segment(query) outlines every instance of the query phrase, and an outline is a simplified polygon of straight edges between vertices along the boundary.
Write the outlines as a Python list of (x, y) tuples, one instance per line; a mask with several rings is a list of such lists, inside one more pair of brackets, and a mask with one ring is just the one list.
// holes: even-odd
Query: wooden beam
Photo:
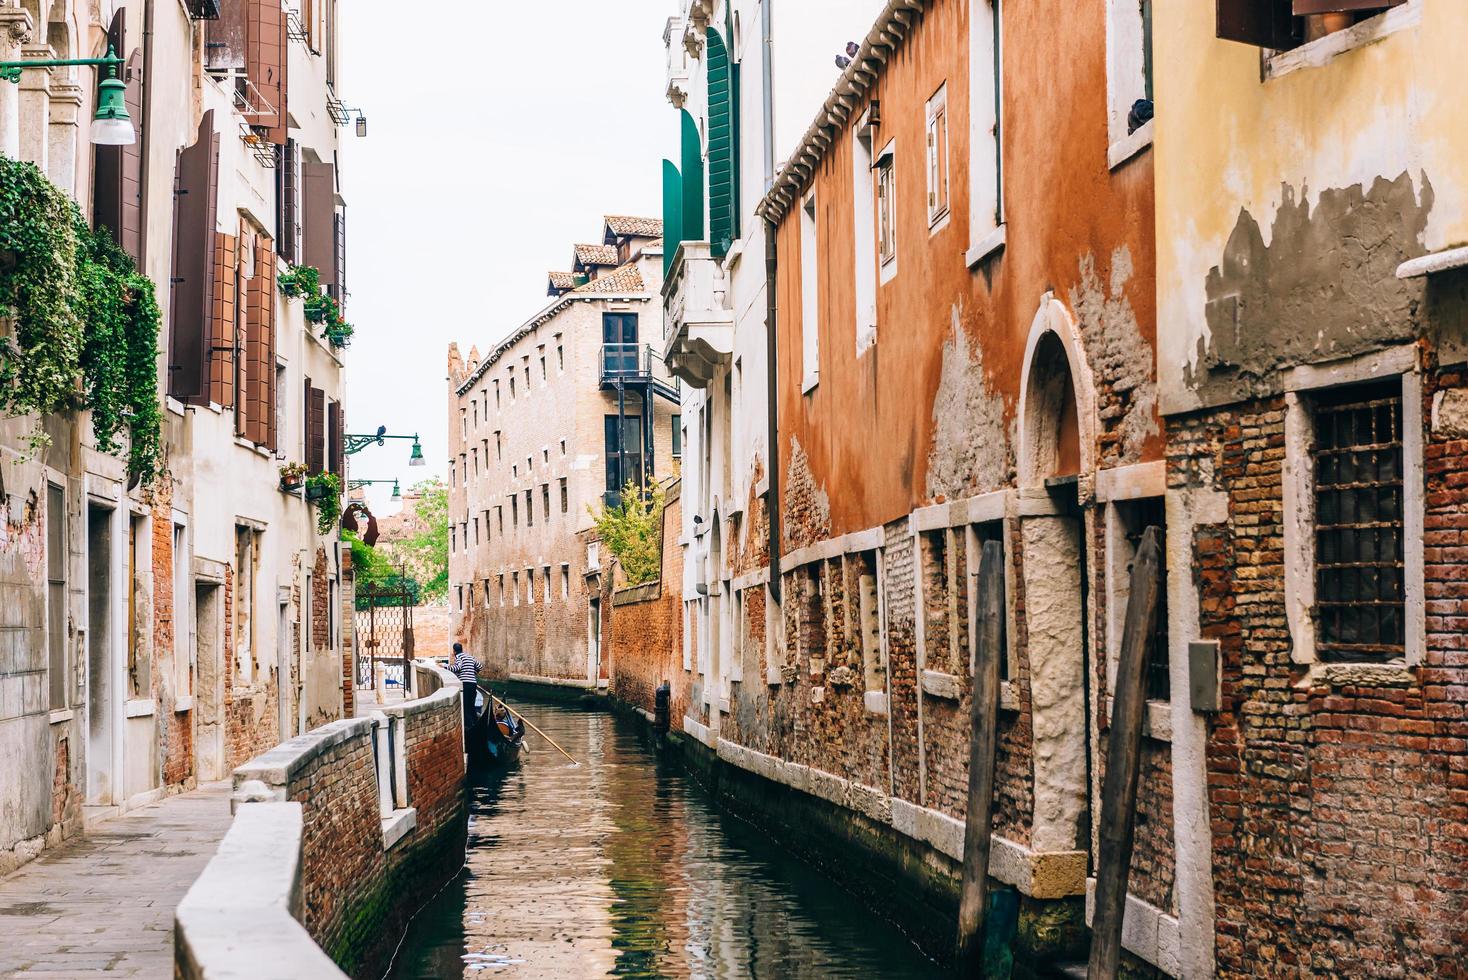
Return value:
[(1005, 614), (1003, 548), (999, 541), (985, 541), (979, 566), (975, 622), (970, 634), (976, 637), (975, 662), (972, 690), (969, 776), (957, 946), (957, 961), (960, 977), (983, 977), (984, 921), (988, 903), (988, 874), (993, 818), (993, 795), (997, 749), (997, 725), (1000, 702), (1000, 665), (1003, 657), (1002, 640), (1003, 619)]
[(1145, 676), (1150, 642), (1154, 632), (1161, 581), (1161, 531), (1154, 525), (1146, 528), (1134, 562), (1115, 684), (1105, 775), (1102, 790), (1098, 866), (1088, 980), (1112, 980), (1116, 977), (1120, 958), (1130, 862), (1133, 847), (1143, 725), (1146, 708)]

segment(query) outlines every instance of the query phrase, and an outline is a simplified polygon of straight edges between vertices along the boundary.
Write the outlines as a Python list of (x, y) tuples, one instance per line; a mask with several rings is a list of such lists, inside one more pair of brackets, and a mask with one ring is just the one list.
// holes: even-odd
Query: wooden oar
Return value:
[(491, 705), (498, 702), (513, 716), (517, 718), (542, 737), (575, 765), (580, 766), (579, 762), (549, 736), (523, 716), (524, 715), (516, 711), (503, 701), (494, 696), (488, 689), (480, 685), (480, 689), (484, 691), (491, 701)]

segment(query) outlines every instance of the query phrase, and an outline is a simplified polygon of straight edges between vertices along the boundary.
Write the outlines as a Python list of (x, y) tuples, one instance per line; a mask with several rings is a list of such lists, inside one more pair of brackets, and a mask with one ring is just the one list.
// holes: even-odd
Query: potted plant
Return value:
[(296, 493), (301, 489), (305, 482), (307, 474), (307, 468), (304, 464), (297, 462), (290, 462), (279, 467), (281, 491), (287, 493)]
[(342, 482), (336, 474), (325, 472), (308, 477), (305, 486), (305, 499), (314, 503), (317, 508), (317, 524), (318, 532), (323, 535), (329, 534), (336, 528), (341, 512), (341, 494)]

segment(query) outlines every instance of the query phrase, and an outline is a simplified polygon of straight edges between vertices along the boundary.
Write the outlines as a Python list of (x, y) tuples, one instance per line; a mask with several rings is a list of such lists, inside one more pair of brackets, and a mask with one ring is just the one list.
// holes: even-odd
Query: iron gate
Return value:
[(373, 688), (378, 665), (383, 665), (385, 685), (407, 692), (412, 690), (412, 673), (408, 666), (414, 655), (413, 610), (417, 592), (404, 584), (395, 583), (363, 583), (358, 586), (355, 605), (355, 634), (357, 641), (357, 660), (356, 683), (359, 688)]

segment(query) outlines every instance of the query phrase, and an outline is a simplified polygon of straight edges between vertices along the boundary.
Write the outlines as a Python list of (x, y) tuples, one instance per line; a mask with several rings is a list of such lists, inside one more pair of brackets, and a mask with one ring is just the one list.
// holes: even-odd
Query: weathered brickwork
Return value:
[[(1411, 668), (1309, 675), (1293, 661), (1285, 611), (1282, 522), (1284, 404), (1276, 398), (1177, 419), (1170, 434), (1170, 476), (1181, 487), (1210, 465), (1228, 498), (1229, 522), (1199, 528), (1194, 536), (1203, 633), (1220, 641), (1223, 658), (1222, 709), (1209, 729), (1208, 776), (1213, 830), (1219, 972), (1225, 975), (1461, 976), (1461, 951), (1468, 942), (1468, 881), (1462, 876), (1468, 836), (1468, 667), (1459, 609), (1465, 595), (1458, 541), (1468, 523), (1468, 496), (1461, 475), (1468, 460), (1468, 442), (1426, 434), (1426, 572), (1427, 652), (1424, 664)], [(1428, 419), (1433, 391), (1463, 386), (1460, 372), (1430, 376), (1425, 395)]]
[(681, 524), (681, 484), (675, 484), (668, 490), (663, 517), (660, 579), (656, 582), (612, 592), (604, 601), (604, 652), (610, 665), (609, 690), (617, 699), (652, 713), (655, 707), (655, 689), (666, 680), (671, 688), (670, 723), (679, 730), (687, 707), (687, 686), (682, 666), (682, 619), (683, 552), (677, 544), (677, 529)]

